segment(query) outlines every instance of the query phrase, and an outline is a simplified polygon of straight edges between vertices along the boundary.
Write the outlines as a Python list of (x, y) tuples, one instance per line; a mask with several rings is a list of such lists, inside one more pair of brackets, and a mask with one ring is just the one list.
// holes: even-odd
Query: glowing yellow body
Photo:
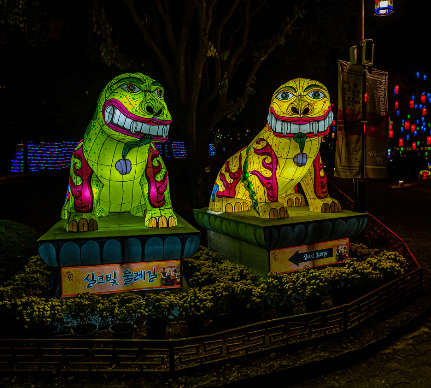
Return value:
[(301, 79), (295, 79), (281, 86), (273, 95), (268, 116), (268, 123), (253, 140), (250, 145), (229, 158), (218, 174), (208, 208), (213, 211), (243, 211), (254, 208), (256, 216), (264, 218), (288, 218), (287, 206), (304, 206), (305, 200), (295, 189), (297, 184), (301, 183), (311, 211), (324, 212), (340, 211), (339, 203), (327, 195), (326, 177), (322, 167), (319, 150), (322, 138), (327, 132), (328, 125), (332, 122), (329, 95), (325, 87), (316, 81)]

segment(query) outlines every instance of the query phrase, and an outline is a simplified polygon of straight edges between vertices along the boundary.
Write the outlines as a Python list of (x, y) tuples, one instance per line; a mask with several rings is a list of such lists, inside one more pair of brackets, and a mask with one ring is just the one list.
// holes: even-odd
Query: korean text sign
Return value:
[(349, 238), (323, 242), (314, 244), (278, 249), (270, 251), (270, 271), (283, 273), (304, 268), (306, 266), (311, 267), (330, 264), (337, 262), (342, 261), (348, 257)]
[(160, 288), (171, 288), (180, 287), (180, 260), (174, 260), (170, 261), (160, 261), (103, 265), (87, 266), (65, 267), (61, 268), (62, 296), (64, 297), (73, 296), (79, 293), (89, 292), (97, 294), (123, 292), (127, 291)]

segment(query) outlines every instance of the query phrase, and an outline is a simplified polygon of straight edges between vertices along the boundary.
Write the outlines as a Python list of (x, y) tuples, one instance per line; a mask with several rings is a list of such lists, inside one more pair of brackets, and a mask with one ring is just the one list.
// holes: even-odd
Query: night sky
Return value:
[[(91, 19), (78, 21), (79, 9), (71, 13), (69, 9), (50, 1), (43, 28), (48, 32), (48, 46), (29, 47), (26, 43), (0, 45), (0, 100), (1, 106), (0, 125), (15, 142), (27, 139), (50, 141), (67, 140), (79, 140), (92, 117), (98, 95), (108, 80), (122, 72), (118, 69), (101, 64), (97, 43), (91, 36)], [(425, 1), (418, 2), (419, 6), (414, 7), (413, 2), (406, 0), (394, 0), (395, 13), (387, 17), (373, 17), (374, 0), (366, 0), (365, 38), (375, 40), (375, 68), (389, 72), (389, 89), (400, 79), (407, 80), (417, 72), (426, 73), (429, 69), (428, 16)], [(315, 69), (304, 65), (300, 58), (287, 65), (278, 51), (268, 58), (257, 74), (256, 91), (235, 123), (224, 120), (218, 126), (243, 129), (250, 128), (252, 133), (257, 133), (265, 124), (267, 108), (274, 88), (294, 77), (315, 78), (327, 86), (333, 100), (337, 101), (337, 59), (349, 60), (348, 47), (340, 53), (337, 49), (325, 54), (325, 66)], [(350, 45), (356, 44), (356, 21), (354, 15), (347, 15), (351, 28), (345, 34)], [(318, 48), (306, 60), (316, 63), (320, 61)], [(343, 5), (344, 0), (321, 0), (320, 4), (330, 3)]]

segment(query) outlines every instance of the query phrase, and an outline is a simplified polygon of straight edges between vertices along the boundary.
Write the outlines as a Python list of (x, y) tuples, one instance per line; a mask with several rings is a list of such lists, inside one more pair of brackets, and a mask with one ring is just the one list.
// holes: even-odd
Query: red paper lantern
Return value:
[(403, 145), (403, 138), (399, 138), (399, 147), (402, 147)]
[(414, 100), (410, 100), (410, 108), (414, 108)]
[(421, 101), (422, 103), (426, 103), (426, 96), (427, 95), (423, 94), (421, 96)]
[(399, 104), (398, 101), (395, 101), (395, 108), (398, 109), (399, 108)]
[(392, 130), (393, 129), (393, 125), (391, 124), (389, 124), (389, 130)]
[(415, 150), (416, 150), (416, 142), (413, 142), (412, 145), (412, 149)]
[(405, 121), (405, 129), (409, 129), (410, 128), (410, 124), (409, 121)]
[(422, 109), (422, 114), (423, 116), (427, 115), (427, 108), (425, 107), (423, 108)]
[(389, 138), (393, 138), (393, 131), (391, 128), (389, 131)]
[(427, 145), (431, 145), (431, 136), (427, 136)]
[(411, 132), (414, 132), (415, 130), (415, 124), (412, 124), (411, 127)]
[(399, 92), (399, 85), (395, 85), (394, 92), (394, 94), (398, 94)]

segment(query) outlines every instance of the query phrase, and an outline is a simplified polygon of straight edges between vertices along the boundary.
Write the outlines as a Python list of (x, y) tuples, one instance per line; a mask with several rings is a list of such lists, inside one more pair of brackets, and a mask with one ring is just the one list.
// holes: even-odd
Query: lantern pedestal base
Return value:
[(301, 207), (288, 207), (289, 217), (284, 219), (263, 219), (255, 217), (253, 211), (225, 213), (218, 214), (208, 213), (206, 208), (194, 209), (194, 215), (198, 224), (208, 230), (208, 248), (219, 253), (228, 260), (244, 265), (254, 272), (263, 277), (267, 276), (268, 272), (286, 272), (302, 268), (307, 265), (311, 267), (333, 263), (343, 260), (348, 252), (349, 239), (363, 231), (367, 222), (367, 214), (349, 211), (343, 211), (336, 213), (312, 213), (306, 205)]
[(94, 265), (176, 260), (187, 258), (196, 252), (200, 243), (200, 232), (176, 214), (178, 222), (177, 226), (168, 228), (148, 228), (143, 225), (143, 218), (134, 216), (129, 213), (113, 213), (105, 217), (98, 218), (99, 229), (94, 231), (80, 232), (67, 232), (65, 228), (66, 220), (61, 220), (38, 239), (39, 253), (46, 264), (53, 267), (90, 266)]

